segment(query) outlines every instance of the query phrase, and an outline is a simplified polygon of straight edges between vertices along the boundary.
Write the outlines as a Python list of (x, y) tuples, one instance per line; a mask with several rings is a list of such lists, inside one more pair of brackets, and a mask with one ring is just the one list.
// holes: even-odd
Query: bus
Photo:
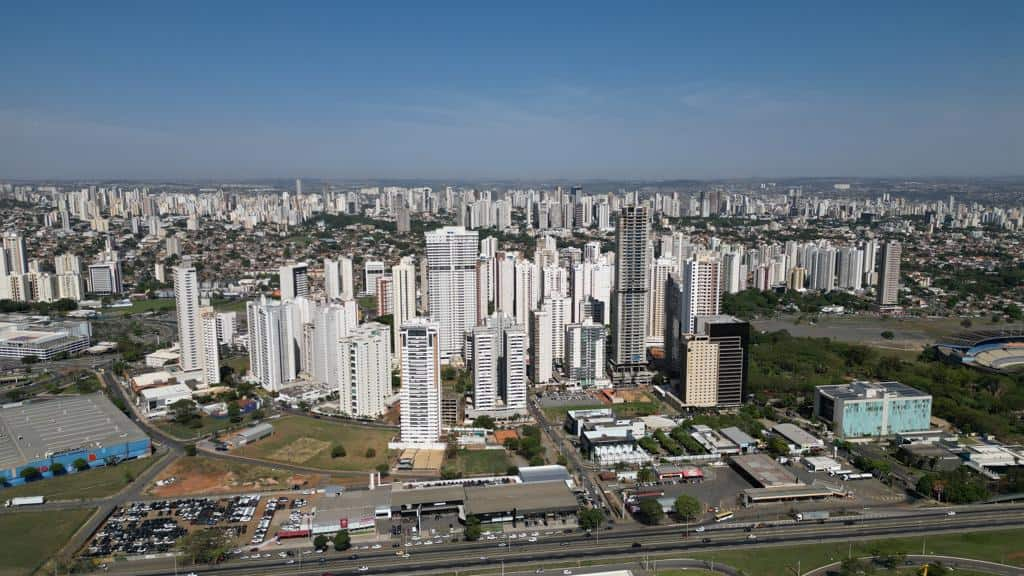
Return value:
[(727, 521), (733, 519), (734, 515), (733, 511), (723, 511), (715, 514), (715, 522), (722, 522)]

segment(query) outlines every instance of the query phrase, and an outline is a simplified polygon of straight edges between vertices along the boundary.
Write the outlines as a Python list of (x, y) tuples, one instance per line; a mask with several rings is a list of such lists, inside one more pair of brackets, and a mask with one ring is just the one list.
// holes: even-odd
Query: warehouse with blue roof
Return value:
[(34, 468), (45, 478), (53, 477), (53, 466), (59, 462), (68, 473), (76, 473), (75, 461), (82, 460), (91, 468), (117, 463), (125, 460), (150, 456), (151, 442), (146, 434), (101, 393), (74, 396), (66, 396), (7, 404), (0, 407), (0, 477), (8, 486), (25, 483), (21, 473), (27, 468)]

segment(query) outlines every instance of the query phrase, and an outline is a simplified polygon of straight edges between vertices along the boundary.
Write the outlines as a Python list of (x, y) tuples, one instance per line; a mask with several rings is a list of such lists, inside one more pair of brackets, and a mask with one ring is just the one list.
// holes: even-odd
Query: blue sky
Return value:
[(716, 178), (720, 177), (1020, 175), (1024, 169), (1024, 2), (816, 2), (691, 2), (106, 2), (7, 2), (0, 23), (0, 178), (256, 178), (271, 177), (388, 178)]

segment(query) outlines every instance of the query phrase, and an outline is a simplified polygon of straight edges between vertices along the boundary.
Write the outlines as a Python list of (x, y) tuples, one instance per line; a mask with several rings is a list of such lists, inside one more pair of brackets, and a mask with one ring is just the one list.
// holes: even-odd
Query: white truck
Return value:
[(26, 497), (17, 497), (6, 500), (5, 507), (14, 507), (23, 506), (40, 505), (45, 502), (45, 496), (28, 496)]
[(799, 512), (794, 515), (795, 520), (799, 522), (806, 521), (817, 521), (822, 522), (830, 518), (830, 511), (810, 511), (808, 512)]

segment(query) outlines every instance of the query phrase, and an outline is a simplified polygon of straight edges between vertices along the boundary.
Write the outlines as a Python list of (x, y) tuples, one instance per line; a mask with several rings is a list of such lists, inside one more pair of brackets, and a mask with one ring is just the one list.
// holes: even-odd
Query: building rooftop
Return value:
[(885, 397), (900, 397), (904, 398), (931, 397), (926, 393), (899, 382), (892, 381), (882, 382), (874, 382), (856, 381), (848, 384), (820, 386), (816, 389), (823, 395), (836, 399), (850, 400), (881, 399)]
[(106, 446), (146, 439), (144, 432), (119, 410), (101, 393), (84, 395), (4, 405), (0, 410), (0, 468), (14, 468), (52, 455), (82, 448)]
[(789, 442), (803, 448), (814, 447), (824, 447), (824, 442), (801, 428), (791, 423), (782, 423), (773, 425), (772, 431), (779, 434)]
[(519, 477), (525, 483), (530, 483), (556, 481), (560, 481), (564, 482), (571, 479), (569, 472), (564, 466), (556, 465), (545, 465), (541, 466), (519, 467)]
[(732, 463), (736, 466), (752, 480), (763, 488), (797, 487), (803, 485), (793, 473), (783, 467), (769, 456), (764, 454), (752, 454), (754, 455), (736, 456), (732, 458)]
[(565, 483), (556, 481), (524, 484), (516, 484), (469, 486), (465, 487), (466, 499), (466, 511), (467, 515), (490, 514), (512, 511), (514, 509), (521, 513), (538, 513), (552, 511), (574, 511), (578, 508), (576, 498)]
[(752, 446), (757, 444), (757, 440), (737, 427), (734, 426), (721, 429), (720, 431), (722, 435), (735, 444), (742, 447), (745, 446)]
[(391, 496), (391, 504), (393, 508), (413, 507), (420, 504), (464, 502), (466, 497), (465, 489), (460, 483), (455, 485), (393, 490)]

